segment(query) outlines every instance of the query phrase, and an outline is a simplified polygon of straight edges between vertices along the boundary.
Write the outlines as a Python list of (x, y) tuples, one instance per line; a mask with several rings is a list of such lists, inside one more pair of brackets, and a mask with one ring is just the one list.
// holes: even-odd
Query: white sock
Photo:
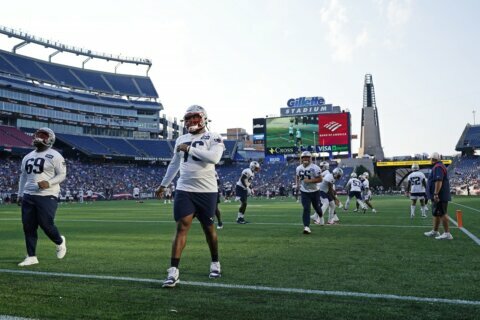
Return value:
[(412, 205), (411, 206), (411, 214), (412, 216), (415, 215), (415, 210), (416, 206)]
[(239, 212), (238, 213), (237, 219), (238, 218), (244, 218), (244, 214), (243, 214)]
[(345, 201), (344, 209), (348, 210), (350, 202), (350, 198), (347, 198), (346, 203)]
[(422, 215), (426, 215), (426, 207), (425, 206), (421, 206), (421, 209)]

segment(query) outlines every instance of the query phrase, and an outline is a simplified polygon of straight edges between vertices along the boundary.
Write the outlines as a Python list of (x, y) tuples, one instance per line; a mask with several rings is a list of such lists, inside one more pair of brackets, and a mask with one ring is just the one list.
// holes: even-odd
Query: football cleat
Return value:
[(305, 234), (311, 234), (311, 229), (307, 226), (305, 226), (303, 232)]
[(445, 232), (443, 234), (435, 237), (436, 240), (453, 240), (453, 236), (449, 233)]
[(220, 278), (221, 276), (221, 269), (220, 262), (211, 262), (210, 269), (209, 278), (213, 279)]
[(172, 268), (167, 269), (167, 273), (168, 273), (167, 277), (164, 281), (162, 287), (167, 288), (171, 288), (175, 287), (178, 282), (180, 281), (179, 278), (179, 272), (178, 268), (174, 267), (170, 267)]
[(66, 254), (67, 250), (66, 244), (66, 240), (64, 236), (61, 236), (61, 237), (63, 241), (60, 245), (56, 245), (56, 255), (58, 259), (63, 259)]
[(28, 266), (36, 264), (40, 263), (39, 262), (36, 256), (27, 256), (23, 261), (18, 264), (18, 266), (22, 267), (24, 266)]
[(223, 229), (223, 223), (221, 222), (220, 221), (217, 225), (217, 229)]
[(236, 222), (239, 224), (246, 224), (249, 222), (247, 221), (243, 218), (239, 217), (240, 218), (237, 218)]
[(436, 237), (440, 236), (439, 232), (434, 230), (430, 230), (432, 231), (426, 232), (423, 234), (427, 237)]

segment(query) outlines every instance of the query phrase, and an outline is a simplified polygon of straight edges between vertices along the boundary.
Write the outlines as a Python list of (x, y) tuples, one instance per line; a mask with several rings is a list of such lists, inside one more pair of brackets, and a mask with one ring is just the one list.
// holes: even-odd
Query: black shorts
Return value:
[(349, 196), (350, 199), (355, 197), (356, 199), (361, 200), (362, 200), (362, 196), (360, 191), (350, 191), (348, 196)]
[(243, 203), (247, 201), (248, 193), (248, 191), (240, 186), (236, 185), (236, 198), (243, 202)]
[(435, 216), (439, 217), (443, 216), (448, 213), (447, 212), (448, 202), (437, 202), (433, 201), (432, 204), (432, 215)]
[(193, 213), (203, 225), (211, 225), (214, 221), (216, 206), (218, 195), (216, 192), (210, 193), (188, 192), (180, 190), (175, 191), (174, 205), (173, 203), (174, 211), (174, 218), (176, 222), (185, 217)]

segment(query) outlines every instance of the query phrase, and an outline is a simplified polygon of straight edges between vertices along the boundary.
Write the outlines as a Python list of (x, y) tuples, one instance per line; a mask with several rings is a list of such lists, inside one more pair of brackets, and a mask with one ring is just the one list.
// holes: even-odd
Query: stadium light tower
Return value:
[(361, 131), (360, 148), (358, 153), (360, 157), (367, 155), (373, 156), (378, 160), (384, 160), (384, 152), (381, 143), (378, 113), (376, 105), (375, 91), (371, 74), (366, 74), (365, 77), (363, 99), (363, 103), (361, 125)]

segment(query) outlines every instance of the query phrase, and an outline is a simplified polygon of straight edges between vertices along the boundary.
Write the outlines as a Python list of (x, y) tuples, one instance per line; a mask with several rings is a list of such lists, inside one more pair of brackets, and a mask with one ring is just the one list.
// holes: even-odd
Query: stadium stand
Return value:
[(452, 192), (458, 194), (467, 195), (469, 191), (471, 195), (480, 195), (480, 156), (462, 156), (456, 158), (452, 164), (448, 167), (450, 181)]
[(14, 127), (6, 126), (0, 126), (0, 146), (5, 147), (32, 148), (31, 141), (33, 139), (18, 129)]
[(467, 124), (456, 146), (456, 150), (462, 152), (463, 154), (467, 154), (471, 155), (475, 149), (480, 149), (480, 125), (473, 125)]
[(158, 98), (158, 94), (155, 89), (149, 77), (136, 76), (132, 75), (123, 75), (84, 69), (57, 64), (0, 50), (0, 71), (4, 73), (39, 81), (74, 88), (127, 96), (132, 96)]

